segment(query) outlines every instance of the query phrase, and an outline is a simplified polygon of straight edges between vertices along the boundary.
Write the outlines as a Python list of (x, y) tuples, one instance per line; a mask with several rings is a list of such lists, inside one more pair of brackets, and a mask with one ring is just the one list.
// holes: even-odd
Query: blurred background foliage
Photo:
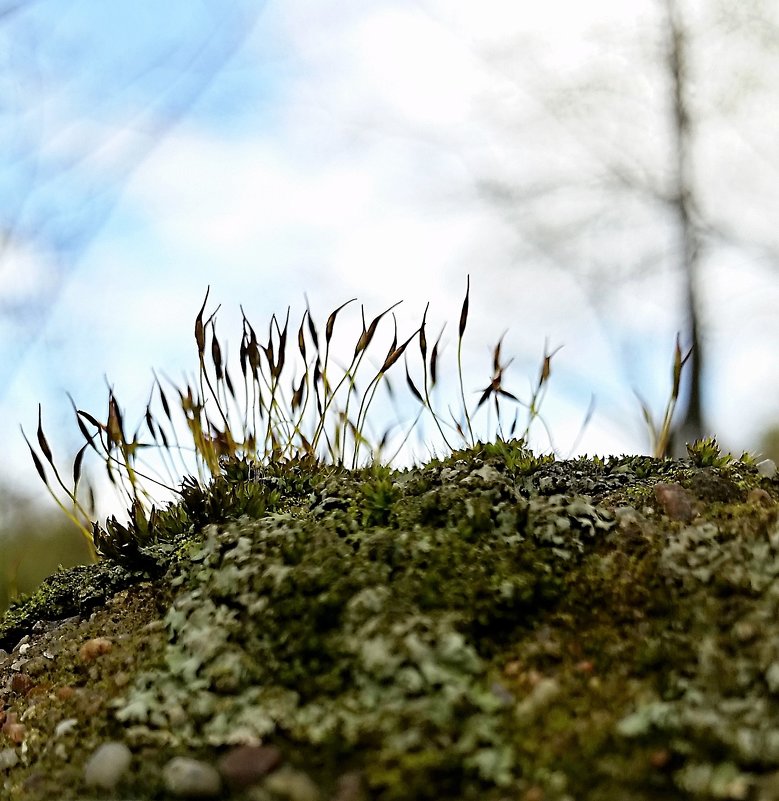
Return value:
[(67, 567), (88, 562), (89, 556), (86, 542), (76, 527), (52, 505), (44, 507), (41, 503), (24, 496), (7, 487), (0, 486), (0, 613), (4, 610), (14, 598), (33, 591), (42, 580), (60, 567)]

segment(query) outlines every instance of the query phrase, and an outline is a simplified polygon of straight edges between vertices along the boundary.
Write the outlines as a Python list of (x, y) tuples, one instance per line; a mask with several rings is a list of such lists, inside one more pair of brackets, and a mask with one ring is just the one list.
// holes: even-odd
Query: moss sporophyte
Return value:
[[(331, 366), (330, 345), (339, 308), (329, 316), (322, 336), (307, 309), (294, 346), (304, 365), (293, 382), (285, 381), (288, 322), (270, 321), (268, 344), (261, 344), (244, 315), (239, 362), (244, 386), (234, 385), (204, 302), (195, 324), (200, 374), (183, 388), (165, 389), (157, 379), (140, 428), (130, 436), (113, 392), (105, 421), (76, 410), (84, 441), (69, 487), (62, 481), (39, 421), (35, 467), (103, 557), (96, 564), (54, 574), (33, 597), (17, 601), (0, 624), (2, 711), (0, 779), (7, 798), (180, 798), (185, 770), (199, 772), (201, 794), (236, 799), (665, 799), (775, 798), (779, 765), (778, 482), (747, 459), (721, 454), (713, 439), (690, 445), (690, 459), (618, 457), (566, 460), (531, 453), (524, 444), (550, 376), (550, 354), (545, 354), (524, 421), (503, 430), (502, 407), (521, 403), (506, 387), (499, 345), (494, 349), (492, 378), (473, 410), (442, 417), (432, 395), (438, 379), (440, 334), (429, 352), (424, 323), (399, 345), (397, 334), (361, 392), (356, 373), (387, 311), (363, 326), (350, 366), (337, 376)], [(394, 426), (369, 442), (368, 412), (379, 385), (403, 356), (407, 388), (441, 435), (448, 453), (421, 466), (395, 470), (381, 459)], [(94, 450), (128, 499), (129, 519), (90, 525), (77, 491), (83, 455)], [(184, 428), (194, 444), (195, 464), (169, 504), (154, 504), (149, 478), (171, 485), (182, 460)], [(479, 442), (473, 433), (480, 406), (494, 407), (498, 430), (491, 442)], [(160, 447), (168, 482), (139, 461), (147, 445)], [(122, 757), (110, 779), (105, 778), (106, 744)], [(422, 362), (418, 377), (408, 359), (415, 339)], [(458, 329), (461, 344), (469, 312), (467, 291)]]

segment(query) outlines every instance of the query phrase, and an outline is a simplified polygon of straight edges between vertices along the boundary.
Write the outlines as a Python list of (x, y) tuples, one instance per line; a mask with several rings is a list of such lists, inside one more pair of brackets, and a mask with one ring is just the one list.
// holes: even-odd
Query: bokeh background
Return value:
[[(34, 437), (41, 402), (46, 436), (66, 471), (81, 442), (68, 397), (103, 419), (110, 385), (132, 424), (142, 417), (155, 368), (177, 379), (197, 365), (192, 325), (208, 285), (222, 341), (239, 348), (241, 306), (260, 332), (274, 313), (298, 323), (308, 301), (320, 327), (333, 308), (356, 296), (370, 318), (395, 302), (400, 336), (416, 327), (429, 300), (429, 336), (446, 324), (444, 361), (454, 379), (456, 326), (468, 274), (471, 278), (471, 308), (464, 353), (466, 390), (473, 401), (490, 380), (492, 347), (505, 332), (506, 387), (527, 400), (545, 347), (557, 348), (542, 425), (533, 428), (533, 446), (560, 455), (648, 452), (649, 440), (636, 392), (659, 417), (669, 396), (674, 338), (694, 348), (678, 409), (676, 447), (704, 433), (715, 433), (725, 448), (777, 457), (779, 314), (779, 7), (770, 0), (549, 0), (545, 3), (453, 0), (267, 0), (167, 0), (3, 0), (0, 4), (0, 396), (0, 606), (58, 565), (86, 558), (78, 535), (57, 513), (36, 473), (18, 426)], [(343, 314), (345, 354), (360, 336), (359, 306)], [(99, 514), (117, 510), (108, 494), (98, 493)], [(425, 458), (421, 442), (404, 459)]]

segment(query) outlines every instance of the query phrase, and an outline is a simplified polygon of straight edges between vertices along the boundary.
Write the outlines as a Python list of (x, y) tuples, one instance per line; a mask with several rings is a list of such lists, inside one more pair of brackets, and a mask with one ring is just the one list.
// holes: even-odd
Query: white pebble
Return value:
[(0, 770), (6, 770), (12, 768), (18, 763), (19, 759), (15, 749), (11, 748), (5, 748), (0, 751)]
[(109, 790), (115, 788), (129, 767), (132, 756), (130, 750), (125, 744), (118, 742), (107, 742), (97, 748), (86, 764), (84, 772), (86, 784)]
[(198, 798), (210, 798), (218, 796), (221, 790), (221, 777), (215, 768), (207, 763), (185, 757), (175, 757), (166, 764), (163, 773), (165, 785), (169, 792), (177, 797)]

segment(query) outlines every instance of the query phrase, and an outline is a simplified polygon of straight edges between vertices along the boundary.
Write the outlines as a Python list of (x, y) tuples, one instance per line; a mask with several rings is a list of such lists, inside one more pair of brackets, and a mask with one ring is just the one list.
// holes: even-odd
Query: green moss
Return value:
[(0, 620), (0, 648), (8, 650), (40, 620), (50, 621), (87, 613), (104, 603), (118, 591), (134, 584), (148, 576), (139, 571), (129, 571), (118, 565), (107, 561), (96, 565), (80, 566), (58, 571), (44, 580), (35, 592), (15, 600)]
[[(64, 662), (50, 680), (94, 689), (102, 698), (100, 714), (82, 718), (79, 743), (67, 768), (57, 759), (50, 726), (30, 734), (27, 751), (5, 779), (9, 797), (44, 798), (28, 780), (37, 773), (68, 778), (69, 786), (82, 793), (75, 765), (109, 736), (125, 739), (137, 754), (151, 754), (144, 774), (130, 778), (122, 791), (136, 798), (164, 798), (158, 772), (165, 759), (180, 752), (214, 759), (232, 743), (261, 738), (282, 748), (289, 762), (308, 771), (327, 797), (345, 768), (361, 770), (373, 799), (501, 799), (541, 792), (551, 800), (736, 798), (738, 788), (755, 789), (779, 768), (779, 707), (777, 485), (740, 463), (702, 467), (688, 461), (623, 459), (534, 460), (505, 444), (499, 448), (478, 447), (413, 470), (226, 465), (223, 477), (206, 490), (193, 488), (181, 506), (161, 512), (141, 551), (168, 573), (147, 583), (163, 622), (150, 632), (139, 625), (154, 615), (128, 615), (123, 667), (130, 683), (115, 687), (101, 665), (87, 673)], [(58, 617), (89, 598), (80, 594), (98, 574), (95, 568), (60, 574), (78, 581), (52, 615), (45, 597), (17, 608), (9, 632), (21, 633), (34, 617)], [(669, 521), (652, 490), (659, 482), (683, 487), (696, 506), (691, 524)], [(104, 603), (114, 586), (101, 578), (92, 635), (120, 623), (120, 605)], [(58, 703), (39, 696), (31, 726)], [(101, 565), (137, 588), (140, 575)], [(23, 714), (28, 699), (12, 698), (12, 706)]]

